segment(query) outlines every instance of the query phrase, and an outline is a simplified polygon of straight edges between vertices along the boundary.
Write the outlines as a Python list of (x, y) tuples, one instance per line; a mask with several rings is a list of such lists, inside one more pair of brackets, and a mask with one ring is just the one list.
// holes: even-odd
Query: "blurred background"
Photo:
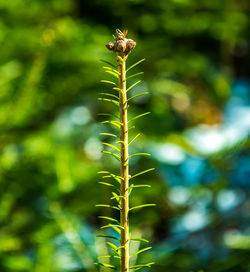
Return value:
[[(135, 130), (131, 132), (131, 137), (141, 131), (142, 137), (131, 146), (131, 152), (148, 152), (153, 155), (148, 158), (133, 157), (130, 168), (132, 174), (153, 167), (157, 170), (134, 180), (136, 184), (151, 184), (151, 188), (141, 189), (131, 195), (131, 204), (156, 203), (156, 207), (142, 209), (131, 213), (130, 220), (132, 234), (149, 239), (153, 249), (133, 259), (132, 263), (156, 262), (153, 267), (141, 271), (162, 272), (250, 272), (250, 194), (250, 138), (249, 47), (249, 4), (247, 0), (204, 0), (200, 1), (184, 0), (91, 0), (13, 0), (0, 2), (0, 272), (58, 272), (67, 271), (84, 272), (107, 271), (94, 265), (98, 255), (105, 255), (107, 249), (104, 238), (95, 238), (97, 234), (111, 233), (99, 229), (104, 222), (97, 215), (102, 215), (118, 217), (118, 213), (94, 206), (99, 203), (110, 203), (110, 190), (99, 184), (100, 178), (96, 172), (104, 169), (118, 171), (118, 163), (113, 159), (102, 155), (102, 140), (111, 141), (100, 136), (100, 131), (113, 133), (114, 129), (100, 123), (104, 117), (97, 114), (102, 112), (111, 113), (116, 108), (98, 101), (98, 93), (110, 90), (99, 80), (112, 78), (103, 72), (101, 58), (116, 64), (115, 55), (104, 47), (111, 40), (116, 28), (129, 29), (128, 38), (134, 39), (138, 43), (126, 62), (130, 65), (143, 58), (147, 60), (130, 71), (146, 73), (129, 81), (129, 85), (141, 78), (142, 82), (134, 88), (132, 94), (149, 91), (151, 95), (138, 97), (130, 107), (130, 116), (150, 111), (151, 115), (137, 120)], [(138, 242), (132, 242), (131, 251), (135, 251), (144, 246)]]

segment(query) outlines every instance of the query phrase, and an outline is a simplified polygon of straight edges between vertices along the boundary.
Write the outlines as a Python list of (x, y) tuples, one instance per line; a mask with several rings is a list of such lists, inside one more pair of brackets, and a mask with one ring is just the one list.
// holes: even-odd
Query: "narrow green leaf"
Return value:
[(111, 120), (113, 121), (103, 121), (100, 123), (107, 124), (111, 124), (119, 128), (120, 130), (120, 123), (121, 122), (117, 121)]
[(112, 176), (119, 178), (121, 177), (118, 175), (116, 175), (112, 173), (109, 171), (100, 171), (96, 173), (101, 174), (110, 174), (107, 176), (105, 176), (102, 178), (107, 177), (114, 177)]
[(102, 226), (101, 229), (111, 227), (116, 227), (122, 229), (124, 228), (118, 224), (119, 225), (109, 224), (108, 225)]
[(139, 80), (133, 84), (128, 88), (127, 89), (126, 91), (128, 92), (130, 90), (135, 86), (141, 82), (141, 80)]
[(114, 149), (120, 152), (120, 149), (117, 147), (109, 143), (107, 143), (103, 142), (102, 144), (113, 148)]
[(115, 225), (111, 225), (109, 226), (119, 234), (121, 234), (121, 230), (117, 227)]
[(154, 206), (156, 206), (156, 204), (144, 204), (142, 205), (136, 206), (129, 209), (129, 211), (136, 209), (147, 207)]
[(96, 115), (101, 116), (107, 116), (114, 117), (114, 115), (109, 113), (99, 113)]
[(109, 199), (113, 200), (111, 199), (117, 199), (124, 198), (124, 196), (116, 195), (118, 196), (114, 196)]
[(150, 112), (146, 112), (146, 113), (141, 114), (134, 117), (128, 121), (128, 123), (133, 121), (146, 115), (150, 114)]
[(110, 242), (106, 242), (106, 244), (107, 244), (113, 249), (116, 251), (117, 251), (117, 246)]
[(129, 240), (133, 241), (137, 241), (144, 242), (148, 243), (149, 241), (145, 239), (141, 238), (130, 238)]
[(121, 181), (121, 177), (117, 175), (115, 175), (111, 173), (108, 175), (102, 176), (102, 178), (112, 178), (120, 184), (121, 183), (120, 179)]
[(117, 56), (118, 58), (121, 62), (122, 63), (124, 63), (124, 60), (119, 56)]
[(113, 71), (113, 72), (118, 74), (119, 76), (119, 71), (116, 69), (111, 68), (106, 66), (103, 66), (104, 69), (111, 71)]
[(106, 60), (100, 59), (100, 61), (107, 64), (116, 69), (116, 66), (110, 62)]
[(129, 195), (131, 193), (134, 188), (138, 188), (149, 187), (149, 188), (152, 186), (148, 185), (137, 185), (131, 184), (129, 188)]
[(114, 185), (106, 182), (101, 182), (101, 181), (97, 183), (111, 187), (116, 187)]
[(106, 136), (116, 137), (116, 138), (118, 137), (114, 134), (108, 133), (99, 133), (99, 135)]
[(152, 263), (142, 264), (136, 265), (129, 267), (129, 269), (140, 268), (147, 267), (151, 267), (154, 263), (155, 262), (150, 262)]
[(98, 259), (108, 258), (112, 258), (112, 256), (110, 255), (106, 255), (108, 256), (99, 256)]
[(145, 93), (141, 93), (133, 96), (128, 99), (127, 102), (130, 101), (130, 100), (143, 95), (149, 94), (149, 92), (143, 92)]
[(114, 225), (111, 224), (101, 227), (102, 229), (106, 228), (110, 228), (109, 227), (113, 229), (119, 234), (121, 233), (120, 229), (118, 228), (122, 228), (118, 225)]
[(130, 254), (130, 258), (131, 258), (139, 254), (148, 250), (152, 248), (153, 247), (149, 247), (142, 249), (131, 255)]
[(146, 60), (144, 59), (146, 58), (142, 59), (137, 62), (129, 67), (126, 71), (127, 72), (131, 69), (133, 68), (142, 62)]
[(136, 153), (131, 155), (127, 158), (129, 159), (135, 156), (152, 156), (148, 153)]
[(116, 95), (108, 93), (100, 93), (100, 95), (103, 95), (113, 97), (117, 99), (118, 101), (119, 99), (120, 98)]
[(124, 246), (120, 246), (116, 249), (120, 250), (118, 249), (125, 248), (125, 246)]
[(119, 155), (116, 154), (112, 152), (106, 151), (99, 151), (105, 154), (111, 155), (112, 156), (118, 160), (119, 162), (121, 160), (119, 156)]
[[(126, 80), (127, 80), (136, 76), (144, 73), (145, 72), (140, 72), (135, 74), (134, 74), (127, 77), (126, 76)], [(107, 72), (108, 72), (108, 71), (107, 70)]]
[(116, 141), (116, 143), (120, 143), (124, 145), (124, 141), (118, 140), (120, 141)]
[(122, 92), (122, 89), (121, 89), (117, 87), (113, 87), (113, 89), (118, 91), (121, 92)]
[(117, 223), (118, 225), (119, 223), (119, 221), (113, 218), (105, 216), (97, 216), (102, 219), (106, 219)]
[(107, 235), (96, 235), (96, 237), (101, 238), (107, 238), (117, 240), (119, 241), (119, 239), (113, 236)]
[(156, 168), (152, 168), (145, 170), (138, 173), (130, 177), (130, 179), (131, 179), (138, 176), (143, 174), (154, 170)]
[(107, 171), (99, 171), (96, 173), (101, 174), (107, 174), (108, 173), (109, 174), (111, 172)]
[(107, 80), (101, 80), (101, 82), (106, 83), (117, 86), (118, 85), (114, 82)]
[(134, 188), (139, 188), (146, 187), (150, 188), (152, 186), (150, 185), (133, 185)]
[(99, 102), (100, 101), (110, 102), (116, 105), (117, 106), (119, 106), (119, 102), (115, 100), (111, 99), (103, 98), (98, 98)]
[(116, 269), (115, 266), (109, 264), (97, 262), (95, 263), (93, 263), (99, 266), (103, 266), (111, 269)]
[(139, 133), (127, 144), (129, 145), (135, 141), (141, 134)]
[(116, 200), (120, 205), (120, 200), (121, 196), (120, 196), (114, 192), (112, 192), (113, 197), (110, 198), (112, 199), (116, 199)]
[(117, 78), (119, 78), (119, 75), (118, 74), (114, 72), (109, 70), (105, 70), (105, 72), (112, 75)]
[(118, 207), (104, 204), (97, 204), (96, 207), (100, 207), (111, 208), (118, 210), (120, 210)]

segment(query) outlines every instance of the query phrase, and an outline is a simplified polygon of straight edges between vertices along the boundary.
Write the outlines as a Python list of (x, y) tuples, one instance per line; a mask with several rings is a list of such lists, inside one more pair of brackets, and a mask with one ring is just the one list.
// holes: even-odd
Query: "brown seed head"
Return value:
[(127, 42), (126, 46), (127, 44), (127, 50), (130, 51), (134, 48), (135, 48), (136, 44), (136, 42), (131, 39), (128, 39)]
[(113, 42), (108, 42), (110, 43), (106, 44), (107, 49), (113, 51), (115, 46)]
[(113, 51), (119, 56), (126, 59), (131, 50), (136, 47), (136, 42), (131, 39), (127, 39), (126, 37), (127, 33), (127, 30), (123, 32), (118, 29), (116, 29), (116, 40), (113, 42), (109, 42), (106, 46), (109, 50)]
[(123, 40), (117, 40), (116, 43), (116, 48), (115, 46), (116, 50), (116, 51), (121, 52), (125, 52), (126, 50), (126, 42)]

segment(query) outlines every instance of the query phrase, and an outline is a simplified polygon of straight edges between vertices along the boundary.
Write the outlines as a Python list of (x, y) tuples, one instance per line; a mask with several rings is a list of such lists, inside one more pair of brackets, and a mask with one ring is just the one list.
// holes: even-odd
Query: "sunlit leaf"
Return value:
[(117, 87), (113, 87), (113, 89), (118, 91), (121, 92), (122, 92), (122, 89), (121, 89)]
[(117, 69), (115, 69), (105, 66), (102, 67), (106, 70), (112, 71), (118, 74), (119, 76), (119, 73)]
[(144, 73), (145, 72), (140, 72), (135, 74), (134, 74), (127, 77), (126, 76), (126, 80), (127, 80), (136, 76)]
[(130, 258), (131, 258), (141, 253), (151, 249), (153, 247), (146, 247), (148, 248), (144, 248), (131, 255), (130, 254)]
[(128, 123), (133, 121), (146, 115), (150, 114), (150, 112), (146, 112), (146, 113), (141, 114), (134, 117), (128, 121)]
[(127, 158), (129, 159), (135, 156), (152, 156), (148, 153), (136, 153), (131, 155)]
[(138, 173), (130, 177), (130, 179), (131, 179), (138, 176), (151, 171), (155, 170), (155, 168), (152, 168), (145, 170)]
[(111, 172), (107, 171), (103, 170), (105, 171), (99, 171), (96, 173), (101, 174), (109, 174)]
[(124, 60), (119, 56), (117, 56), (118, 58), (121, 62), (122, 63), (124, 63)]
[(127, 92), (133, 88), (135, 86), (141, 82), (141, 80), (139, 80), (133, 84), (128, 88), (127, 87)]
[(119, 225), (119, 221), (113, 218), (105, 216), (97, 216), (102, 219), (105, 219), (118, 223)]
[(115, 185), (105, 182), (101, 182), (101, 181), (97, 183), (111, 187), (115, 187)]
[(120, 198), (124, 198), (124, 196), (116, 195), (118, 196), (114, 196), (110, 198), (111, 200), (114, 199), (119, 200)]
[(156, 204), (142, 204), (144, 205), (139, 205), (131, 208), (129, 209), (130, 211), (136, 209), (144, 208), (145, 207), (156, 206)]
[(117, 246), (110, 242), (105, 243), (107, 244), (113, 249), (116, 251), (117, 251)]
[(106, 83), (117, 86), (118, 85), (114, 82), (107, 80), (101, 80), (101, 82)]
[(135, 98), (138, 97), (142, 96), (143, 95), (149, 94), (149, 92), (143, 92), (145, 93), (141, 93), (133, 96), (127, 99), (129, 100), (126, 101), (130, 101), (130, 100)]
[(103, 266), (111, 269), (115, 269), (115, 266), (109, 264), (103, 263), (97, 262), (99, 263), (95, 262), (97, 263), (93, 263), (99, 266)]
[(114, 149), (120, 152), (120, 149), (117, 147), (109, 143), (103, 142), (102, 144), (113, 148)]
[(151, 263), (143, 264), (135, 265), (128, 268), (130, 269), (134, 269), (138, 270), (144, 267), (150, 267), (155, 263), (153, 262), (149, 262)]
[(102, 225), (101, 229), (110, 228), (114, 229), (116, 231), (120, 234), (120, 229), (123, 228), (119, 225), (110, 224), (103, 226)]
[(126, 71), (127, 72), (131, 69), (133, 68), (142, 62), (146, 60), (144, 59), (146, 58), (142, 59), (137, 62), (129, 67)]
[(109, 70), (105, 70), (105, 72), (110, 74), (117, 78), (119, 78), (119, 75), (118, 74), (114, 72)]
[(116, 142), (116, 143), (120, 143), (124, 145), (124, 141), (119, 140), (117, 141)]
[(127, 144), (129, 145), (135, 141), (141, 134), (139, 133)]
[(99, 135), (105, 136), (118, 137), (114, 134), (108, 133), (99, 133)]
[(118, 207), (104, 204), (97, 204), (96, 207), (100, 207), (111, 208), (118, 210), (120, 210)]
[(112, 256), (110, 255), (106, 255), (108, 256), (99, 256), (98, 259), (108, 258), (112, 258)]
[(120, 122), (118, 121), (111, 120), (113, 121), (106, 120), (108, 121), (103, 121), (100, 123), (107, 124), (111, 124), (119, 128), (120, 128)]
[(119, 155), (116, 154), (112, 152), (107, 151), (103, 151), (103, 150), (99, 152), (110, 155), (117, 159), (119, 162), (121, 160)]
[(142, 185), (133, 185), (132, 183), (133, 187), (134, 188), (136, 188), (149, 187), (150, 189), (151, 185), (144, 184)]
[(117, 106), (119, 106), (119, 102), (115, 100), (111, 99), (103, 98), (98, 98), (98, 100), (112, 103), (116, 105)]
[(100, 95), (108, 96), (116, 98), (118, 101), (119, 99), (120, 98), (116, 95), (108, 93), (100, 93)]
[(133, 241), (137, 241), (144, 242), (148, 243), (149, 241), (145, 239), (141, 238), (130, 238), (129, 240)]

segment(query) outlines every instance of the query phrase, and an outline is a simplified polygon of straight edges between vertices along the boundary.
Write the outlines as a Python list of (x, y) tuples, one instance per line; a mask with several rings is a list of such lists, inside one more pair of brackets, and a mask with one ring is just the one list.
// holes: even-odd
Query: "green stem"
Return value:
[(122, 198), (121, 199), (120, 217), (121, 231), (120, 245), (121, 247), (121, 255), (120, 272), (129, 272), (129, 225), (128, 221), (129, 203), (129, 197), (128, 193), (129, 187), (129, 175), (128, 156), (129, 158), (128, 149), (128, 131), (127, 108), (126, 81), (125, 56), (122, 61), (117, 59), (118, 64), (119, 78), (119, 87), (121, 90), (119, 94), (120, 121), (121, 124), (120, 129), (121, 153), (121, 185), (120, 189)]

